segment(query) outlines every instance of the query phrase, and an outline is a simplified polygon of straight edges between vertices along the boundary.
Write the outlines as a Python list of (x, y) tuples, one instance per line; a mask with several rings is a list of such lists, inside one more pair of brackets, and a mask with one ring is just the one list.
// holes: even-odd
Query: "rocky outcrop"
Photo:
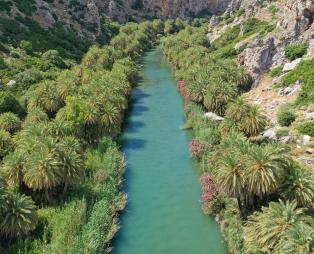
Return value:
[(247, 67), (247, 68), (251, 73), (254, 79), (258, 79), (259, 75), (267, 70), (272, 66), (273, 62), (273, 58), (275, 54), (278, 43), (274, 37), (271, 37), (260, 40), (255, 40), (249, 47), (244, 50), (238, 59), (239, 63)]
[[(295, 67), (296, 62), (286, 64), (287, 60), (285, 57), (285, 48), (288, 44), (295, 43), (309, 42), (309, 54), (313, 54), (313, 44), (314, 28), (313, 24), (314, 12), (314, 0), (287, 0), (285, 1), (277, 2), (278, 13), (277, 16), (278, 21), (277, 26), (278, 32), (267, 35), (265, 38), (252, 40), (244, 51), (240, 54), (238, 59), (239, 63), (247, 67), (257, 82), (263, 73), (274, 67), (281, 65), (287, 66), (286, 71), (290, 70), (290, 67)], [(253, 15), (262, 7), (260, 0), (235, 0), (230, 3), (235, 5), (231, 8), (245, 8), (247, 18)]]

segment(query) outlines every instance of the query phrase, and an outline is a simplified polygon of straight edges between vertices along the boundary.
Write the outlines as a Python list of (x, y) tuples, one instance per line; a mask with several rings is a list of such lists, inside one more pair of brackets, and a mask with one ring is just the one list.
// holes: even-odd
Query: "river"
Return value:
[(141, 80), (138, 87), (134, 90), (132, 100), (130, 112), (126, 125), (126, 129), (122, 139), (123, 148), (128, 164), (125, 176), (124, 191), (128, 193), (129, 201), (125, 210), (121, 217), (121, 228), (115, 239), (113, 253), (118, 254), (223, 254), (227, 253), (219, 227), (212, 218), (202, 214), (200, 199), (201, 197), (198, 173), (193, 169), (188, 147), (188, 137), (186, 132), (179, 129), (184, 124), (183, 111), (183, 102), (176, 88), (175, 81), (171, 74), (171, 69), (163, 57), (161, 49), (158, 47), (144, 55), (142, 61), (143, 67), (140, 73)]

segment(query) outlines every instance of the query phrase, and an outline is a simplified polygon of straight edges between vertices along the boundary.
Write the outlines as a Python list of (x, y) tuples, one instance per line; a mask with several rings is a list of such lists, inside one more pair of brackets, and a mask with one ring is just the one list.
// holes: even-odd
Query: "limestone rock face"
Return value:
[[(277, 24), (278, 32), (268, 35), (264, 38), (251, 41), (246, 49), (240, 54), (238, 59), (239, 63), (247, 67), (253, 76), (257, 81), (260, 76), (271, 68), (282, 65), (285, 66), (284, 71), (291, 71), (299, 62), (287, 63), (285, 56), (285, 48), (288, 44), (295, 43), (301, 43), (308, 42), (309, 46), (308, 55), (312, 55), (314, 42), (313, 43), (314, 29), (313, 21), (314, 17), (314, 0), (284, 0), (286, 1), (277, 2), (279, 10), (278, 13), (278, 22)], [(229, 9), (233, 9), (244, 8), (246, 12), (246, 18), (253, 16), (262, 6), (262, 0), (233, 0), (229, 6)]]
[(270, 38), (266, 38), (262, 40), (258, 40), (243, 51), (238, 60), (242, 64), (247, 67), (247, 68), (255, 79), (262, 73), (271, 67), (273, 62), (272, 60), (275, 53), (276, 47), (275, 42), (275, 38), (271, 37)]

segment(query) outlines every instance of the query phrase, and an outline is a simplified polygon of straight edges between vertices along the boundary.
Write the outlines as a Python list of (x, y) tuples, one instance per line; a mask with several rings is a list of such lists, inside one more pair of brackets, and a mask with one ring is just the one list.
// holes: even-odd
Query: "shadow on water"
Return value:
[(143, 122), (139, 121), (128, 121), (127, 126), (128, 124), (128, 128), (127, 128), (129, 133), (135, 133), (139, 131), (140, 129), (141, 128), (145, 126), (145, 124)]
[(127, 138), (123, 137), (121, 138), (120, 139), (120, 144), (125, 148), (123, 149), (126, 153), (129, 150), (139, 150), (145, 148), (147, 141), (143, 139), (135, 138)]

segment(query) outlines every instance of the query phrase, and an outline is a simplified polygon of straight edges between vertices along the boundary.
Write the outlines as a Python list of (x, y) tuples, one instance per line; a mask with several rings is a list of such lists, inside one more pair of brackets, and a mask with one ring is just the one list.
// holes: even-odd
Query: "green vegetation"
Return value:
[(290, 45), (285, 48), (285, 56), (290, 60), (294, 60), (301, 57), (306, 54), (309, 45), (307, 44), (309, 43), (305, 43), (301, 44), (294, 44)]
[(270, 73), (271, 77), (275, 78), (273, 77), (277, 77), (281, 75), (283, 70), (283, 66), (279, 66), (277, 67), (276, 67), (270, 70), (272, 71)]
[(4, 81), (17, 80), (12, 86), (3, 85), (0, 95), (0, 144), (1, 148), (0, 183), (0, 247), (9, 248), (10, 253), (87, 253), (109, 253), (110, 243), (118, 228), (117, 220), (118, 212), (122, 210), (126, 202), (126, 195), (120, 191), (125, 166), (125, 162), (116, 142), (128, 104), (127, 100), (137, 76), (137, 68), (135, 62), (143, 51), (151, 47), (157, 39), (157, 35), (163, 32), (163, 23), (158, 20), (139, 24), (131, 23), (121, 26), (119, 34), (106, 46), (92, 46), (82, 59), (79, 65), (75, 65), (75, 58), (66, 57), (55, 48), (39, 52), (30, 41), (22, 40), (17, 47), (11, 49), (5, 60), (6, 65), (0, 73)]
[(219, 38), (214, 41), (211, 46), (212, 53), (212, 57), (216, 59), (229, 58), (233, 58), (244, 50), (247, 44), (243, 44), (239, 49), (235, 49), (236, 44), (251, 36), (257, 36), (262, 37), (275, 29), (275, 24), (268, 22), (259, 20), (255, 18), (251, 18), (246, 20), (243, 25), (241, 30), (239, 24), (229, 28), (221, 34)]
[(281, 126), (289, 126), (295, 121), (296, 117), (295, 113), (294, 113), (290, 107), (286, 106), (285, 106), (281, 108), (277, 114), (277, 118), (278, 122)]
[(308, 135), (312, 137), (314, 137), (314, 121), (310, 121), (308, 122), (302, 123), (299, 127), (298, 129), (300, 133)]
[[(209, 47), (206, 37), (206, 27), (194, 28), (188, 26), (176, 35), (169, 36), (163, 40), (164, 53), (173, 67), (178, 83), (178, 88), (185, 101), (186, 127), (193, 130), (194, 137), (190, 145), (191, 154), (197, 159), (204, 173), (201, 182), (203, 193), (203, 209), (205, 213), (217, 216), (222, 225), (224, 234), (230, 253), (304, 253), (309, 254), (314, 251), (313, 238), (313, 228), (314, 220), (311, 214), (311, 205), (314, 200), (314, 178), (309, 169), (295, 161), (289, 151), (289, 147), (277, 142), (272, 142), (258, 135), (268, 126), (268, 121), (261, 110), (256, 106), (250, 105), (240, 94), (250, 88), (252, 80), (245, 70), (237, 66), (230, 58), (236, 51), (229, 55), (225, 54), (227, 48), (232, 49), (236, 42), (243, 40), (246, 36), (239, 36), (239, 27), (233, 27), (223, 34)], [(302, 84), (302, 91), (313, 88), (312, 60), (303, 62), (283, 79), (283, 83), (288, 85), (300, 80)], [(244, 26), (244, 33), (252, 34), (258, 31), (262, 34), (273, 29), (271, 25), (251, 19)], [(290, 125), (296, 117), (290, 108), (285, 107), (278, 113), (278, 121), (284, 126)], [(299, 127), (299, 132), (312, 135), (313, 122), (309, 122)], [(298, 102), (304, 104), (311, 102), (312, 94), (301, 93), (304, 98), (299, 97)], [(224, 118), (219, 121), (211, 119), (204, 114), (209, 111), (213, 112)], [(281, 67), (272, 72), (275, 77), (281, 73)]]
[(314, 103), (314, 96), (313, 98), (314, 88), (313, 84), (314, 82), (314, 60), (304, 60), (298, 65), (296, 69), (290, 72), (283, 78), (282, 83), (283, 86), (288, 86), (295, 83), (295, 82), (300, 81), (302, 85), (302, 87), (298, 97), (296, 101), (297, 106), (309, 105), (310, 103)]

